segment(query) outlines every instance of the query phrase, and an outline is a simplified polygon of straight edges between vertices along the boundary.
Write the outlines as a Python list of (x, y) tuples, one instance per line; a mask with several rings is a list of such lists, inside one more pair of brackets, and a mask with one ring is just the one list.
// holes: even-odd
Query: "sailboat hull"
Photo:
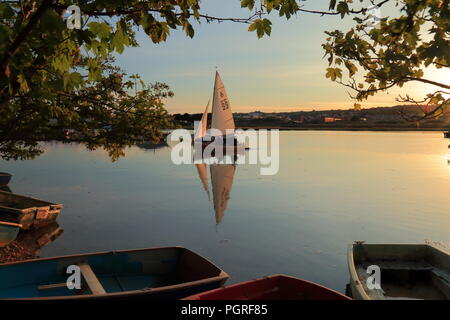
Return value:
[[(225, 143), (222, 144), (222, 147), (225, 151), (226, 149), (241, 150), (249, 150), (249, 148), (244, 146), (244, 145), (238, 143), (237, 140), (234, 140), (234, 144), (232, 145), (228, 145)], [(193, 146), (195, 146), (195, 143), (201, 143), (202, 149), (206, 148), (209, 145), (215, 142), (213, 141), (204, 141), (206, 140), (199, 141), (197, 142), (193, 137), (191, 141)]]

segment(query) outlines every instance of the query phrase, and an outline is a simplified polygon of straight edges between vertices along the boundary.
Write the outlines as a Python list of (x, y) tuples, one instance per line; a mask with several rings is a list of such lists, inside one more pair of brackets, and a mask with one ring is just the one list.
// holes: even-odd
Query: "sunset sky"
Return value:
[[(153, 44), (141, 30), (137, 37), (141, 47), (127, 49), (118, 59), (118, 63), (129, 73), (139, 73), (146, 82), (162, 81), (170, 85), (176, 96), (166, 101), (167, 109), (172, 113), (201, 113), (208, 99), (212, 97), (214, 73), (217, 66), (226, 87), (233, 112), (262, 111), (284, 111), (338, 108), (351, 108), (354, 102), (349, 97), (346, 88), (325, 78), (326, 60), (322, 58), (324, 53), (320, 45), (326, 41), (324, 31), (337, 29), (348, 30), (353, 24), (352, 18), (326, 17), (309, 14), (300, 14), (287, 21), (278, 17), (277, 13), (269, 15), (272, 23), (272, 36), (257, 40), (256, 34), (247, 31), (248, 25), (228, 22), (196, 25), (196, 32), (193, 39), (187, 38), (182, 31), (173, 31), (165, 43)], [(202, 2), (203, 12), (216, 16), (227, 17), (245, 17), (249, 15), (248, 11), (241, 9), (239, 0), (208, 0)], [(421, 99), (430, 86), (414, 83), (399, 89), (392, 90), (387, 94), (380, 94), (363, 103), (363, 107), (396, 105), (395, 97), (400, 93), (409, 93)], [(430, 78), (443, 81), (450, 78), (448, 71), (431, 70), (425, 73)], [(329, 0), (305, 1), (307, 8), (327, 10)], [(382, 7), (382, 15), (392, 14), (391, 9)]]

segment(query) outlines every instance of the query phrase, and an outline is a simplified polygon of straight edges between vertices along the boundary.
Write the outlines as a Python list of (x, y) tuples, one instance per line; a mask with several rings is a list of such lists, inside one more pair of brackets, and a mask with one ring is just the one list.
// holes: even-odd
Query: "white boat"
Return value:
[(235, 125), (233, 116), (230, 104), (224, 85), (218, 72), (216, 70), (213, 94), (211, 127), (211, 129), (215, 129), (208, 132), (207, 127), (207, 122), (209, 106), (209, 100), (202, 116), (200, 123), (195, 130), (193, 138), (193, 143), (200, 141), (204, 144), (208, 144), (215, 139), (211, 137), (221, 136), (223, 138), (223, 142), (225, 145), (226, 139), (233, 139), (233, 146), (237, 145), (234, 135)]
[[(419, 299), (434, 300), (439, 299), (450, 300), (450, 256), (448, 252), (427, 244), (366, 244), (362, 242), (356, 242), (349, 246), (348, 257), (348, 263), (350, 275), (350, 285), (351, 293), (354, 299), (363, 300)], [(373, 271), (369, 274), (367, 270), (375, 265), (380, 269), (379, 287), (372, 287), (372, 283), (369, 278)], [(368, 280), (371, 286), (367, 285)]]

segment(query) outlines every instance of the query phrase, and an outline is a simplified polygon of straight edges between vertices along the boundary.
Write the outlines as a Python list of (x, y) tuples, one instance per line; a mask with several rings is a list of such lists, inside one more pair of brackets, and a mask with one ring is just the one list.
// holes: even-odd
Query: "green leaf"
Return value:
[(348, 5), (345, 1), (341, 1), (338, 3), (337, 10), (341, 15), (341, 19), (342, 18), (347, 14), (349, 13), (349, 9)]
[(249, 26), (248, 31), (252, 32), (256, 30), (258, 22), (258, 20), (255, 21)]
[(1, 2), (3, 3), (0, 3), (0, 19), (11, 19), (14, 15), (14, 11), (9, 4), (5, 3)]
[(330, 0), (329, 9), (330, 10), (334, 10), (334, 9), (336, 5), (336, 0)]
[(326, 78), (330, 78), (333, 82), (334, 81), (338, 78), (342, 79), (342, 70), (339, 68), (327, 68), (326, 77)]
[(266, 19), (260, 20), (262, 19), (257, 19), (249, 26), (248, 31), (253, 32), (251, 31), (256, 31), (258, 38), (261, 38), (266, 34), (270, 36), (271, 32), (271, 24), (272, 24), (270, 20)]
[(97, 36), (101, 39), (104, 39), (109, 38), (110, 33), (112, 28), (111, 27), (110, 25), (105, 22), (99, 22), (93, 21), (88, 24), (89, 29), (93, 34)]
[(20, 85), (20, 87), (21, 91), (26, 92), (30, 91), (29, 90), (29, 87), (27, 82), (23, 74), (19, 74), (17, 80)]
[(241, 6), (242, 8), (247, 7), (248, 7), (249, 10), (252, 10), (254, 6), (255, 0), (242, 0), (241, 2)]

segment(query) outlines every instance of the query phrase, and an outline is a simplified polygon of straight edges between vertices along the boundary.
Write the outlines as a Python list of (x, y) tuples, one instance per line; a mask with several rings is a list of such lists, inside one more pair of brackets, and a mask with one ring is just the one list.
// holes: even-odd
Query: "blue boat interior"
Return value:
[[(106, 293), (113, 293), (162, 287), (200, 279), (205, 276), (216, 276), (215, 271), (210, 267), (205, 268), (206, 274), (193, 274), (189, 272), (190, 276), (186, 276), (186, 271), (193, 262), (192, 255), (188, 260), (184, 258), (185, 252), (179, 248), (169, 248), (162, 250), (149, 250), (125, 252), (115, 252), (93, 255), (73, 256), (0, 266), (0, 298), (25, 298), (48, 297), (82, 295), (92, 295), (83, 273), (81, 276), (82, 290), (70, 289), (65, 285), (68, 278), (71, 274), (66, 273), (68, 266), (73, 265), (88, 264)], [(201, 265), (208, 261), (198, 256)]]

